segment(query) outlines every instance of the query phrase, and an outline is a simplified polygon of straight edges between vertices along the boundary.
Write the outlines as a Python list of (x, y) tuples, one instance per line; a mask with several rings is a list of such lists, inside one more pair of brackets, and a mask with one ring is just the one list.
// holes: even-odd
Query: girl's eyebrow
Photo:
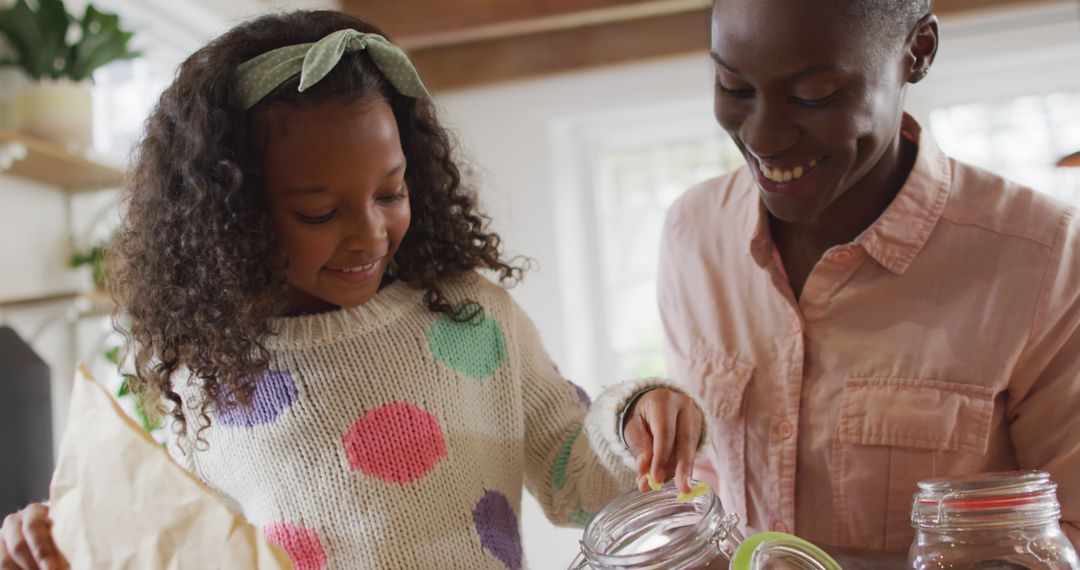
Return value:
[(398, 163), (387, 172), (386, 177), (389, 178), (402, 171), (406, 168), (406, 161), (403, 157)]
[[(789, 81), (799, 79), (806, 76), (821, 73), (842, 71), (839, 67), (827, 64), (815, 64), (790, 74), (783, 79)], [(727, 63), (715, 52), (710, 52), (710, 57), (719, 65), (729, 72), (736, 75), (743, 76), (739, 71)]]
[(327, 187), (320, 186), (319, 187), (315, 187), (297, 188), (291, 189), (285, 192), (286, 195), (302, 195), (315, 194), (327, 191)]
[[(313, 187), (294, 188), (286, 191), (285, 195), (289, 196), (296, 195), (308, 195), (329, 191), (325, 186), (317, 186)], [(389, 169), (385, 177), (389, 178), (404, 170), (406, 167), (406, 163), (405, 159), (401, 159), (396, 165)]]

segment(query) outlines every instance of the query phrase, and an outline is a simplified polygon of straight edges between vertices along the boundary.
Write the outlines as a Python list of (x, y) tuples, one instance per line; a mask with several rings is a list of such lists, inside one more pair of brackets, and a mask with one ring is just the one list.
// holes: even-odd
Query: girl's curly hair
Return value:
[(477, 211), (474, 194), (464, 186), (450, 137), (438, 121), (432, 101), (403, 96), (394, 89), (364, 52), (347, 54), (325, 78), (302, 94), (297, 92), (299, 77), (287, 81), (246, 113), (234, 93), (234, 71), (239, 63), (279, 47), (316, 41), (342, 28), (382, 34), (375, 26), (341, 13), (330, 11), (303, 11), (265, 16), (237, 26), (187, 58), (146, 122), (145, 134), (136, 149), (125, 218), (110, 251), (109, 289), (119, 306), (116, 326), (126, 337), (135, 373), (129, 384), (148, 401), (173, 403), (171, 413), (182, 436), (188, 428), (176, 382), (187, 373), (200, 379), (202, 402), (195, 402), (201, 431), (210, 425), (210, 403), (249, 405), (255, 382), (268, 367), (269, 355), (263, 341), (271, 332), (271, 319), (282, 315), (286, 296), (285, 272), (260, 179), (260, 131), (253, 126), (260, 113), (279, 105), (302, 107), (341, 97), (356, 100), (377, 96), (387, 101), (394, 112), (406, 161), (412, 222), (389, 271), (393, 278), (426, 290), (424, 299), (429, 309), (462, 320), (470, 318), (446, 297), (438, 284), (445, 278), (479, 268), (495, 271), (503, 282), (519, 279), (523, 270), (501, 258), (499, 236), (487, 230), (488, 218)]

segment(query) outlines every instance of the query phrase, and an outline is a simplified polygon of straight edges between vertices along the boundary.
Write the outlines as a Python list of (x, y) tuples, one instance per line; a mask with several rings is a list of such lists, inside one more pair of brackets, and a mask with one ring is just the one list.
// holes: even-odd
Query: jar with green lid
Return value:
[(580, 553), (571, 566), (571, 570), (667, 570), (671, 569), (734, 570), (785, 569), (808, 570), (840, 570), (840, 566), (818, 547), (794, 536), (776, 532), (766, 532), (744, 539), (737, 528), (739, 520), (738, 515), (725, 513), (718, 498), (711, 491), (685, 502), (678, 501), (678, 491), (670, 481), (659, 490), (646, 492), (632, 491), (611, 502), (590, 521), (583, 534)]
[(916, 531), (916, 537), (909, 551), (908, 566), (916, 570), (962, 568), (1006, 570), (1016, 569), (1035, 570), (1039, 569), (1066, 570), (1080, 569), (1077, 554), (1059, 524), (1061, 512), (1056, 495), (1056, 486), (1045, 472), (1021, 471), (1017, 472), (989, 473), (921, 481), (914, 499), (911, 519)]

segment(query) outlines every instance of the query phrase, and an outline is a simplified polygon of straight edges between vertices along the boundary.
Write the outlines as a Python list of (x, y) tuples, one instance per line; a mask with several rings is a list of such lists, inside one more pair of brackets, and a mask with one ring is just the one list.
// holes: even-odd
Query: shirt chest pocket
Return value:
[(932, 380), (887, 378), (850, 378), (845, 384), (839, 426), (839, 438), (843, 443), (903, 447), (940, 451), (956, 451), (979, 454), (987, 452), (994, 403), (994, 391), (989, 387)]
[(894, 378), (848, 378), (843, 387), (834, 457), (833, 495), (843, 504), (837, 506), (843, 514), (837, 519), (847, 522), (836, 529), (841, 541), (859, 544), (876, 544), (885, 549), (905, 549), (913, 537), (910, 521), (911, 500), (919, 481), (967, 469), (966, 464), (976, 465), (988, 451), (994, 414), (994, 391), (991, 387), (934, 380)]
[(744, 412), (747, 387), (754, 374), (754, 366), (749, 363), (710, 349), (698, 347), (693, 352), (689, 374), (690, 387), (701, 400), (711, 419), (710, 438), (712, 443), (707, 448), (710, 460), (717, 473), (718, 494), (726, 511), (737, 513), (745, 522), (747, 502), (746, 477), (746, 418)]

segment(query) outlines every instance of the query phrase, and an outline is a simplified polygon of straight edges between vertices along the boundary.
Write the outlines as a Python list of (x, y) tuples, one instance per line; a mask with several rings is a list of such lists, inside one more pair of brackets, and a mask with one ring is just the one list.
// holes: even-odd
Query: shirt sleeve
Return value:
[(660, 379), (648, 379), (617, 384), (604, 390), (592, 404), (583, 390), (563, 378), (543, 347), (537, 329), (518, 305), (513, 304), (513, 342), (520, 355), (525, 432), (526, 488), (535, 496), (549, 519), (555, 524), (565, 526), (583, 526), (608, 502), (634, 488), (636, 476), (633, 459), (621, 441), (620, 412), (641, 389), (656, 387), (678, 388)]
[(1076, 548), (1080, 549), (1080, 463), (1080, 227), (1075, 210), (1069, 210), (1063, 216), (1051, 259), (1043, 280), (1041, 295), (1030, 338), (1013, 381), (1009, 388), (1007, 415), (1020, 468), (1047, 471), (1058, 486), (1058, 497), (1062, 508), (1061, 525)]

